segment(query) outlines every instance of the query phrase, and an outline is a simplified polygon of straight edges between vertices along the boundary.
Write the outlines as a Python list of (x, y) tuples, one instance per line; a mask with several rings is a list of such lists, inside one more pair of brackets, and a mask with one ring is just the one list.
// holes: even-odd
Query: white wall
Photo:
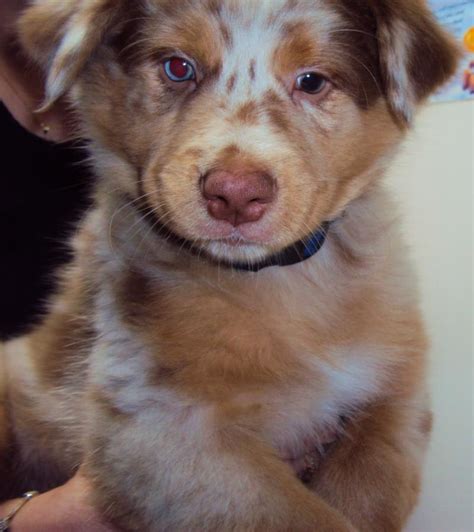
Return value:
[(417, 127), (396, 163), (389, 180), (401, 205), (406, 238), (412, 249), (412, 255), (418, 267), (423, 308), (432, 342), (431, 359), (431, 385), (435, 418), (434, 436), (426, 465), (424, 491), (420, 505), (408, 528), (408, 532), (473, 532), (473, 364), (473, 271), (472, 267), (473, 231), (473, 149), (474, 101), (461, 103), (431, 104), (419, 115)]

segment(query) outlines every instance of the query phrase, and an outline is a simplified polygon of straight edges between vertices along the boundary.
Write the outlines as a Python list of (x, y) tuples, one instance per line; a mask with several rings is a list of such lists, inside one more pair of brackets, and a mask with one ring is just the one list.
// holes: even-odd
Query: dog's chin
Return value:
[(208, 256), (212, 259), (219, 263), (222, 262), (231, 265), (252, 265), (260, 262), (269, 257), (269, 250), (262, 244), (251, 243), (235, 239), (220, 239), (206, 242), (203, 246)]

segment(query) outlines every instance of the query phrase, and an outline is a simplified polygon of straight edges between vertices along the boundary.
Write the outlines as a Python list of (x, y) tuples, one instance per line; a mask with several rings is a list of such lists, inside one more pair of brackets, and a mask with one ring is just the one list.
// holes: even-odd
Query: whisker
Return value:
[(150, 196), (152, 193), (151, 191), (150, 193), (144, 194), (127, 202), (116, 209), (113, 213), (110, 219), (108, 229), (108, 241), (110, 248), (117, 258), (118, 254), (115, 249), (113, 242), (113, 226), (117, 216), (127, 208), (132, 206), (143, 199)]
[(122, 54), (126, 53), (129, 50), (135, 47), (145, 43), (154, 43), (155, 41), (154, 39), (149, 37), (145, 37), (145, 38), (138, 39), (129, 44), (120, 50), (119, 54), (119, 58)]
[[(345, 54), (354, 61), (364, 68), (370, 76), (374, 83), (380, 95), (383, 95), (383, 92), (377, 79), (374, 73), (367, 65), (358, 58), (348, 51), (345, 52)], [(347, 50), (349, 48), (343, 43), (335, 43), (343, 47)], [(366, 98), (368, 104), (368, 97), (365, 89), (362, 83), (362, 85)]]
[(378, 36), (375, 34), (370, 33), (362, 30), (354, 29), (350, 29), (346, 28), (348, 29), (343, 29), (333, 30), (328, 33), (328, 35), (330, 35), (342, 33), (357, 33), (365, 35), (370, 37), (376, 40), (379, 40)]

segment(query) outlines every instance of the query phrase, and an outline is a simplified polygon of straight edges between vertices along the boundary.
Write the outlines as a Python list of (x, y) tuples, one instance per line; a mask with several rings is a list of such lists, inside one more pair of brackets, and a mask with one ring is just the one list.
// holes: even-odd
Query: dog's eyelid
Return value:
[(172, 48), (168, 47), (164, 47), (156, 50), (154, 54), (154, 58), (159, 62), (163, 62), (170, 59), (175, 58), (181, 58), (185, 60), (197, 71), (200, 71), (199, 66), (195, 60), (185, 52), (180, 49)]

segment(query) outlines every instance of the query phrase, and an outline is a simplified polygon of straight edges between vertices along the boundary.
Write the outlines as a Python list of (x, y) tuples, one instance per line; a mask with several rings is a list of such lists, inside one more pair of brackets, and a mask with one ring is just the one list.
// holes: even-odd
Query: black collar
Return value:
[(327, 233), (330, 224), (326, 222), (316, 231), (311, 235), (291, 245), (280, 252), (269, 257), (259, 262), (252, 264), (237, 263), (229, 264), (229, 266), (237, 270), (243, 271), (256, 272), (269, 267), (277, 266), (282, 267), (294, 265), (305, 261), (317, 254), (324, 244), (327, 237)]
[[(277, 266), (282, 267), (289, 266), (304, 262), (318, 253), (325, 243), (330, 223), (325, 221), (314, 233), (303, 239), (289, 246), (283, 250), (257, 263), (228, 263), (224, 261), (217, 261), (211, 257), (207, 256), (209, 261), (234, 270), (246, 272), (258, 272), (267, 268)], [(137, 208), (142, 218), (147, 221), (151, 228), (168, 242), (172, 242), (181, 248), (197, 254), (198, 252), (193, 245), (193, 243), (173, 233), (170, 229), (160, 222), (149, 207), (143, 203), (138, 205), (134, 204)]]

